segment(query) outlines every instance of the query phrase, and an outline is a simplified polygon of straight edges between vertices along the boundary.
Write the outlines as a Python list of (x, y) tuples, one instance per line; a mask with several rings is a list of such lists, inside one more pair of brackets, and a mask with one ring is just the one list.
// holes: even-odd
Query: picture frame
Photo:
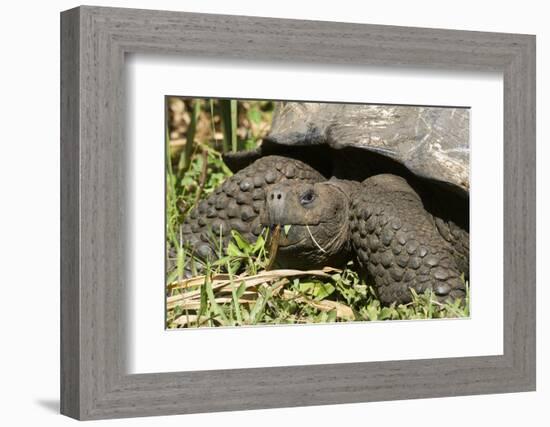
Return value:
[[(80, 420), (238, 410), (527, 391), (536, 390), (535, 313), (535, 36), (527, 35), (295, 20), (82, 6), (61, 13), (61, 413)], [(124, 60), (128, 53), (174, 54), (184, 56), (292, 61), (317, 64), (407, 66), (439, 69), (496, 71), (504, 73), (504, 225), (503, 354), (496, 356), (462, 357), (431, 359), (142, 374), (126, 374), (125, 290), (129, 265), (124, 258), (128, 243), (125, 221), (126, 156), (124, 117)]]

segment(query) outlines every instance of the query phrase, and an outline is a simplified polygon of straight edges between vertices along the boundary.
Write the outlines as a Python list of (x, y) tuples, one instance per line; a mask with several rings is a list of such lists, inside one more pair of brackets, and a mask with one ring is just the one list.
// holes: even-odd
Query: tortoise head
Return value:
[(350, 255), (349, 232), (349, 208), (350, 200), (344, 189), (333, 181), (327, 181), (319, 183), (308, 183), (286, 182), (275, 185), (266, 193), (266, 207), (262, 220), (265, 225), (272, 227), (279, 225), (281, 229), (279, 236), (277, 256), (276, 260), (279, 265), (288, 268), (319, 268), (325, 266), (337, 266), (348, 260)]

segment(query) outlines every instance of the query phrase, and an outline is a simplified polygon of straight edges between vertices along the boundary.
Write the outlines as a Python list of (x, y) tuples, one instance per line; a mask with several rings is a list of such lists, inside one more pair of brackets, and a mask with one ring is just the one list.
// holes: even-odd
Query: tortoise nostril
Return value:
[(281, 194), (278, 194), (277, 197), (277, 199), (281, 199)]
[(271, 197), (272, 201), (274, 199), (274, 195), (272, 193)]

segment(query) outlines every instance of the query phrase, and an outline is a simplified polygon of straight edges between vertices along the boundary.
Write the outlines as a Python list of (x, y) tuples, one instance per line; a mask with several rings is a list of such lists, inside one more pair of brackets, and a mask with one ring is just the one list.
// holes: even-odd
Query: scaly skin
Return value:
[(306, 164), (297, 160), (279, 156), (266, 156), (256, 161), (229, 178), (211, 195), (189, 213), (181, 227), (183, 242), (192, 252), (195, 257), (204, 260), (216, 256), (220, 233), (225, 249), (230, 237), (230, 230), (237, 230), (246, 239), (250, 242), (254, 242), (262, 230), (260, 218), (265, 205), (265, 194), (271, 186), (284, 181), (309, 182), (317, 182), (325, 179), (322, 175)]
[(468, 256), (463, 239), (468, 233), (463, 230), (454, 230), (457, 237), (445, 239), (440, 230), (449, 230), (450, 225), (439, 218), (435, 218), (424, 209), (420, 198), (404, 179), (394, 175), (384, 174), (365, 179), (362, 189), (353, 200), (350, 217), (352, 242), (359, 262), (374, 279), (380, 300), (385, 304), (410, 302), (412, 297), (410, 287), (420, 294), (431, 288), (441, 300), (448, 298), (464, 298), (465, 294), (464, 284), (460, 278), (463, 258)]

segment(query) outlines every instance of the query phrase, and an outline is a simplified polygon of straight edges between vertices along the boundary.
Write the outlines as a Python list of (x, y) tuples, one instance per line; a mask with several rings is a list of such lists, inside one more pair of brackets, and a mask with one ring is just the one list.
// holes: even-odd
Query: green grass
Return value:
[[(264, 324), (293, 324), (354, 321), (425, 319), (459, 317), (468, 317), (468, 297), (465, 305), (459, 301), (441, 304), (431, 292), (419, 295), (412, 290), (412, 303), (382, 307), (372, 287), (359, 277), (351, 263), (343, 270), (328, 268), (307, 271), (291, 270), (266, 270), (269, 261), (267, 229), (255, 243), (246, 242), (237, 232), (232, 232), (232, 239), (226, 249), (226, 254), (212, 264), (205, 265), (204, 274), (188, 279), (176, 279), (168, 284), (167, 317), (167, 328), (209, 326), (234, 326)], [(184, 254), (181, 259), (189, 256), (181, 246), (178, 252)]]
[(312, 271), (284, 270), (269, 270), (270, 263), (268, 230), (264, 230), (256, 242), (248, 242), (235, 231), (230, 242), (225, 248), (217, 235), (211, 237), (219, 255), (218, 261), (203, 266), (203, 274), (184, 280), (183, 265), (201, 262), (191, 258), (189, 251), (182, 245), (179, 226), (191, 208), (214, 191), (231, 173), (222, 160), (222, 152), (254, 148), (265, 134), (271, 119), (272, 104), (259, 102), (221, 102), (204, 100), (200, 103), (188, 102), (189, 122), (184, 139), (185, 147), (174, 150), (174, 127), (168, 122), (166, 190), (166, 247), (173, 267), (167, 272), (166, 283), (167, 303), (166, 328), (216, 326), (235, 326), (265, 324), (294, 324), (359, 321), (469, 317), (469, 293), (464, 301), (443, 304), (438, 302), (431, 292), (419, 295), (412, 291), (412, 303), (383, 307), (377, 298), (372, 285), (359, 276), (351, 262), (342, 270), (331, 268)]

